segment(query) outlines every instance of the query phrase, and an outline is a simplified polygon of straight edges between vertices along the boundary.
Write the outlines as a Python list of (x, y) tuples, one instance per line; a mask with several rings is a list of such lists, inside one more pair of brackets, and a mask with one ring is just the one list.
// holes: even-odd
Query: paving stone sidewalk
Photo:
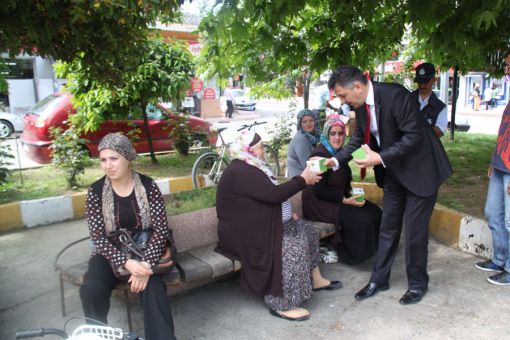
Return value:
[[(473, 264), (480, 259), (431, 240), (430, 245), (429, 270), (431, 279), (429, 292), (421, 303), (413, 306), (399, 306), (398, 301), (406, 288), (404, 257), (402, 244), (393, 269), (390, 290), (380, 293), (374, 298), (360, 302), (352, 297), (368, 280), (372, 261), (359, 266), (336, 264), (321, 265), (321, 270), (327, 278), (343, 280), (344, 288), (333, 292), (317, 292), (305, 305), (312, 313), (311, 319), (304, 322), (290, 322), (270, 316), (261, 299), (247, 295), (240, 291), (238, 276), (222, 280), (171, 299), (177, 338), (185, 339), (351, 339), (510, 339), (509, 329), (510, 311), (510, 287), (498, 287), (486, 283), (487, 274), (474, 269)], [(67, 318), (61, 318), (57, 276), (52, 267), (55, 256), (62, 247), (88, 233), (84, 220), (76, 220), (4, 235), (0, 235), (0, 340), (14, 339), (15, 330), (30, 328), (51, 327), (61, 328), (68, 317), (81, 316), (82, 311), (77, 288), (66, 284), (65, 291), (68, 314)], [(127, 329), (127, 322), (122, 300), (113, 297), (109, 320), (112, 325)], [(143, 333), (142, 312), (136, 303), (133, 314), (134, 328)], [(81, 322), (73, 320), (69, 324), (69, 329), (73, 329)]]

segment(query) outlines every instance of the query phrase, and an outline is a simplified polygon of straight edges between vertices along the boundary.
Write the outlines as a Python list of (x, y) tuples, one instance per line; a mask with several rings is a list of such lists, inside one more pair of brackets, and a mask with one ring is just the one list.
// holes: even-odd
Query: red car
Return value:
[[(76, 113), (71, 103), (71, 95), (66, 93), (56, 93), (47, 97), (35, 105), (25, 116), (25, 127), (21, 139), (23, 149), (29, 158), (39, 163), (50, 163), (52, 138), (49, 131), (50, 126), (67, 128), (66, 122), (69, 114)], [(148, 153), (149, 149), (147, 137), (143, 127), (143, 119), (127, 119), (125, 120), (110, 120), (103, 122), (96, 131), (86, 133), (83, 137), (87, 140), (86, 146), (91, 156), (98, 157), (98, 145), (103, 136), (111, 132), (121, 132), (126, 133), (133, 129), (133, 126), (138, 127), (140, 131), (139, 138), (134, 144), (137, 153)], [(168, 120), (176, 115), (160, 105), (155, 106), (149, 105), (147, 109), (149, 127), (155, 152), (167, 151), (172, 150), (173, 146), (169, 135)], [(210, 145), (216, 145), (217, 134), (210, 131), (210, 123), (198, 117), (190, 116), (188, 121), (193, 132), (202, 136), (206, 136)]]

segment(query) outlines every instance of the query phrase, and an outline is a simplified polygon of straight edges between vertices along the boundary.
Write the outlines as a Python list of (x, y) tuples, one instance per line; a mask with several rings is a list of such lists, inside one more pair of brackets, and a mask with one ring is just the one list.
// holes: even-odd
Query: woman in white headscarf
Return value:
[(219, 242), (217, 251), (232, 259), (240, 260), (242, 264), (241, 275), (241, 286), (244, 290), (256, 295), (262, 296), (272, 315), (289, 320), (306, 320), (311, 316), (308, 310), (299, 307), (303, 302), (311, 297), (312, 291), (320, 289), (333, 290), (341, 287), (340, 281), (330, 281), (322, 277), (318, 269), (319, 259), (319, 238), (314, 228), (302, 220), (293, 218), (289, 198), (304, 188), (306, 184), (314, 185), (321, 177), (307, 168), (299, 175), (294, 177), (287, 182), (279, 185), (264, 159), (264, 149), (260, 136), (245, 130), (230, 147), (230, 154), (233, 160), (224, 172), (218, 185), (216, 208), (219, 222), (218, 227)]

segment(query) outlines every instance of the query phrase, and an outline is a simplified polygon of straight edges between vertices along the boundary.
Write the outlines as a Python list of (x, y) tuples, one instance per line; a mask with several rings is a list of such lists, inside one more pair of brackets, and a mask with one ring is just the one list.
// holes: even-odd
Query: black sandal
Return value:
[(304, 321), (309, 319), (310, 318), (310, 314), (307, 315), (302, 317), (296, 318), (292, 318), (288, 317), (281, 313), (280, 312), (269, 309), (270, 314), (276, 317), (291, 321)]

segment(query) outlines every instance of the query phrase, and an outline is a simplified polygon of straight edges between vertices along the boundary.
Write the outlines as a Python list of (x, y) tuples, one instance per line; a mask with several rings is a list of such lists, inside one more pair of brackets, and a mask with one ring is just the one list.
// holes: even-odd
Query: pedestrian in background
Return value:
[(231, 88), (226, 88), (224, 92), (224, 96), (226, 97), (227, 109), (225, 113), (225, 117), (228, 118), (232, 118), (232, 115), (234, 111), (235, 99), (233, 95), (232, 90)]
[(490, 110), (488, 109), (492, 108), (493, 90), (490, 86), (487, 86), (487, 87), (484, 92), (484, 99), (486, 107), (486, 110)]

